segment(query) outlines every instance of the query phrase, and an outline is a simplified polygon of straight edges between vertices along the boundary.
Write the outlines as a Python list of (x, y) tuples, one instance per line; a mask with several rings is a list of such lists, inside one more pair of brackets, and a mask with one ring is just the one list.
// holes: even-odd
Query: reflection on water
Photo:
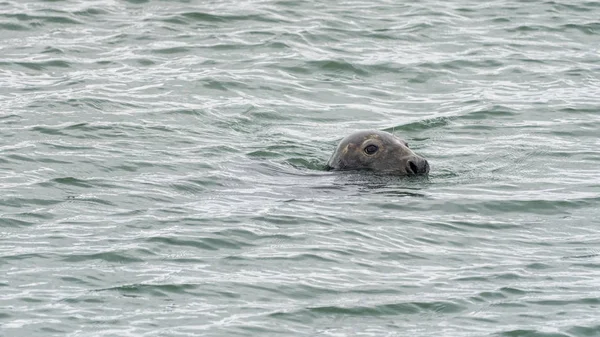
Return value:
[[(457, 1), (398, 4), (385, 2), (321, 3), (274, 1), (250, 2), (72, 1), (0, 2), (0, 336), (195, 335), (226, 336), (286, 335), (450, 336), (590, 336), (600, 334), (597, 321), (598, 219), (599, 80), (597, 51), (599, 7), (596, 2), (497, 2), (480, 4)], [(342, 137), (360, 129), (382, 129), (406, 139), (415, 152), (428, 159), (432, 169), (427, 177), (402, 177), (362, 172), (327, 172), (324, 165)]]

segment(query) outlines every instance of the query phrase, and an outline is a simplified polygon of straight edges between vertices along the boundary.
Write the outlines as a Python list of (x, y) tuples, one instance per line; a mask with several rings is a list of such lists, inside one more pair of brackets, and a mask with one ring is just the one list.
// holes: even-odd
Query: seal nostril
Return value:
[(417, 165), (412, 161), (409, 161), (409, 173), (416, 174), (420, 173), (419, 172)]

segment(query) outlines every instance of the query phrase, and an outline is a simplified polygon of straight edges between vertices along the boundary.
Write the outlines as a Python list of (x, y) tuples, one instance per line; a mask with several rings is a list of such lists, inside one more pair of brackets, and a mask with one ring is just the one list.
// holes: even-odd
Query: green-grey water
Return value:
[[(0, 336), (600, 336), (600, 2), (596, 1), (372, 1), (306, 1), (10, 0), (0, 4)], [(325, 171), (324, 165), (340, 139), (353, 131), (372, 128), (389, 131), (407, 140), (415, 151), (428, 159), (432, 169), (427, 180)]]

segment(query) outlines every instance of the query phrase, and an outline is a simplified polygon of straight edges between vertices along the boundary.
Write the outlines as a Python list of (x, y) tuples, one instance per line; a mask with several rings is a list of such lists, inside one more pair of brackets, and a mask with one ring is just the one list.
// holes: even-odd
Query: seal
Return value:
[(380, 173), (403, 175), (424, 175), (428, 174), (430, 168), (427, 160), (422, 157), (415, 154), (408, 146), (407, 142), (390, 133), (376, 130), (366, 130), (353, 133), (343, 138), (327, 163), (328, 170), (369, 170)]

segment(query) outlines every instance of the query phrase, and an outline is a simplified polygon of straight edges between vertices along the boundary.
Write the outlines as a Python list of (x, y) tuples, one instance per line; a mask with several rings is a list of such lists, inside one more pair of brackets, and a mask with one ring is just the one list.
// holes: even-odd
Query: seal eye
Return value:
[(370, 144), (372, 145), (369, 145), (364, 148), (364, 152), (369, 155), (371, 155), (377, 152), (378, 151), (378, 147), (376, 145)]

